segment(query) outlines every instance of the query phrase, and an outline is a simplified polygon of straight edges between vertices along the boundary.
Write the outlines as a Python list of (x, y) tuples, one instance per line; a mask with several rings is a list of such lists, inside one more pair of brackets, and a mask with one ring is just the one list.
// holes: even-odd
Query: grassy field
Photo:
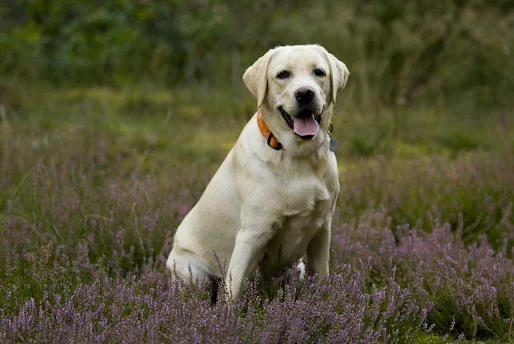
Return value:
[(340, 96), (334, 119), (334, 134), (341, 144), (338, 153), (341, 191), (334, 221), (330, 278), (316, 291), (311, 281), (286, 283), (281, 277), (266, 287), (248, 283), (245, 295), (232, 309), (223, 301), (210, 307), (208, 292), (170, 283), (165, 264), (176, 227), (197, 199), (254, 111), (254, 100), (244, 91), (216, 90), (199, 87), (173, 90), (153, 87), (72, 89), (6, 83), (0, 93), (0, 343), (72, 342), (77, 343), (188, 342), (300, 343), (305, 342), (363, 343), (450, 343), (457, 342), (514, 343), (514, 119), (511, 113), (406, 107), (367, 109), (364, 113), (345, 103), (345, 95)]

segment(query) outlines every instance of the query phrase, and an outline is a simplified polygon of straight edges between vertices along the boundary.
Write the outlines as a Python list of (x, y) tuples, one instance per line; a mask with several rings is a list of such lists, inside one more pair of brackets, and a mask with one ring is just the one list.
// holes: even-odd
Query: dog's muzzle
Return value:
[(307, 140), (315, 137), (319, 130), (319, 125), (322, 115), (323, 109), (320, 114), (316, 114), (308, 108), (304, 108), (303, 110), (299, 111), (297, 115), (293, 117), (286, 111), (280, 106), (279, 110), (283, 118), (286, 123), (293, 131), (297, 135), (303, 139)]

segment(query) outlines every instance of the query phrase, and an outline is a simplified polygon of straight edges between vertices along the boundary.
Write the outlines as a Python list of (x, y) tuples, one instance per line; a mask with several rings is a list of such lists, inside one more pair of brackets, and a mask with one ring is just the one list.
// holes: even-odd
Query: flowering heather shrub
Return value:
[[(436, 330), (444, 330), (451, 322), (454, 331), (461, 332), (470, 337), (495, 335), (501, 338), (512, 336), (511, 330), (514, 312), (514, 262), (502, 252), (496, 253), (485, 240), (467, 247), (463, 243), (460, 234), (453, 234), (448, 225), (443, 225), (433, 229), (432, 233), (427, 233), (411, 230), (406, 226), (397, 230), (399, 234), (397, 240), (389, 229), (376, 229), (363, 227), (359, 229), (343, 227), (336, 229), (336, 245), (342, 248), (339, 252), (338, 259), (350, 262), (352, 266), (361, 266), (361, 271), (367, 271), (367, 278), (371, 281), (383, 281), (387, 278), (395, 277), (399, 285), (410, 290), (416, 303), (423, 304), (428, 311), (427, 323), (435, 326)], [(512, 257), (512, 250), (507, 256)]]
[(342, 175), (341, 182), (340, 204), (341, 208), (340, 216), (345, 222), (351, 219), (357, 223), (369, 220), (369, 211), (380, 209), (385, 213), (380, 218), (380, 222), (374, 217), (373, 225), (385, 226), (395, 231), (397, 226), (408, 223), (417, 228), (431, 231), (434, 221), (447, 222), (455, 229), (460, 228), (463, 240), (467, 243), (474, 242), (482, 235), (487, 234), (488, 240), (495, 249), (500, 249), (506, 240), (514, 240), (513, 232), (514, 215), (512, 211), (514, 196), (514, 164), (511, 150), (500, 153), (473, 153), (459, 157), (454, 161), (444, 158), (438, 157), (407, 161), (390, 161), (382, 159), (362, 163), (356, 168)]
[(222, 295), (216, 305), (211, 306), (208, 290), (188, 288), (180, 283), (172, 284), (164, 262), (171, 248), (173, 230), (193, 205), (212, 174), (212, 169), (181, 168), (154, 174), (145, 174), (135, 169), (128, 173), (124, 166), (126, 159), (112, 154), (104, 143), (80, 137), (66, 145), (27, 149), (21, 140), (8, 141), (11, 153), (0, 157), (1, 169), (4, 173), (0, 182), (0, 343), (50, 342), (67, 343), (255, 342), (260, 343), (419, 343), (481, 338), (506, 342), (514, 339), (514, 304), (513, 217), (511, 212), (514, 192), (512, 155), (476, 154), (454, 160), (413, 161), (405, 165), (384, 162), (359, 164), (356, 172), (349, 171), (341, 175), (342, 190), (333, 230), (331, 276), (317, 288), (311, 281), (286, 280), (283, 276), (264, 286), (259, 279), (248, 282), (243, 297), (234, 305), (228, 305)]
[[(18, 310), (13, 314), (2, 310), (2, 340), (10, 342), (122, 342), (184, 342), (188, 343), (248, 341), (266, 343), (290, 342), (294, 343), (316, 341), (354, 343), (393, 342), (407, 337), (406, 330), (414, 330), (425, 320), (426, 312), (410, 301), (410, 292), (401, 288), (392, 278), (383, 288), (375, 288), (368, 294), (359, 272), (351, 272), (350, 266), (342, 266), (317, 292), (311, 283), (302, 285), (298, 282), (285, 286), (273, 299), (245, 298), (232, 308), (222, 301), (211, 307), (206, 295), (189, 291), (178, 285), (168, 284), (168, 275), (161, 273), (150, 273), (139, 280), (122, 280), (98, 275), (92, 283), (80, 283), (74, 287), (72, 283), (55, 282), (61, 284), (62, 292), (58, 294), (45, 293), (37, 302), (31, 297), (17, 305)], [(13, 285), (8, 291), (14, 295), (18, 292)]]

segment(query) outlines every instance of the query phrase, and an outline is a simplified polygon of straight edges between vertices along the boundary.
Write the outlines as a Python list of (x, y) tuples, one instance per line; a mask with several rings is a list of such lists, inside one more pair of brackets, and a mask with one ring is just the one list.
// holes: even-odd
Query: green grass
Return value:
[[(54, 89), (50, 87), (30, 88), (15, 84), (3, 90), (7, 96), (0, 99), (4, 110), (4, 127), (8, 125), (17, 134), (39, 136), (39, 141), (47, 135), (73, 136), (78, 132), (89, 131), (100, 137), (108, 139), (120, 152), (129, 151), (138, 155), (151, 154), (153, 158), (166, 152), (166, 164), (175, 164), (176, 156), (185, 157), (195, 154), (195, 159), (208, 156), (219, 162), (237, 139), (240, 131), (255, 110), (255, 102), (246, 91), (219, 90), (199, 87), (168, 89), (147, 87), (115, 89), (109, 88), (77, 89)], [(334, 135), (341, 144), (341, 151), (337, 153), (346, 163), (379, 156), (397, 160), (405, 160), (435, 155), (454, 158), (472, 151), (499, 151), (514, 144), (514, 121), (508, 113), (458, 114), (435, 108), (399, 108), (395, 109), (381, 108), (373, 112), (348, 111), (345, 106), (346, 99), (343, 94), (333, 116)]]

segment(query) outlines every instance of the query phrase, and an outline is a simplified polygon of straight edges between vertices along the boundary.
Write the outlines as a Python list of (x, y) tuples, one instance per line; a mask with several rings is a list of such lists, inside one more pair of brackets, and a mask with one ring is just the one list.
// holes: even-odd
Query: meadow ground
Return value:
[(0, 117), (0, 343), (72, 342), (77, 343), (187, 342), (301, 343), (305, 342), (372, 343), (514, 342), (514, 144), (514, 119), (509, 114), (484, 112), (472, 115), (433, 108), (381, 108), (363, 113), (336, 105), (334, 136), (340, 141), (339, 160), (341, 191), (334, 221), (330, 277), (316, 290), (311, 281), (286, 283), (280, 277), (268, 286), (248, 283), (244, 297), (232, 308), (222, 301), (211, 307), (208, 293), (171, 283), (164, 264), (171, 247), (174, 230), (192, 206), (254, 111), (254, 101), (249, 95), (198, 88), (171, 90), (142, 87), (138, 89), (73, 89), (15, 85), (2, 90)]

